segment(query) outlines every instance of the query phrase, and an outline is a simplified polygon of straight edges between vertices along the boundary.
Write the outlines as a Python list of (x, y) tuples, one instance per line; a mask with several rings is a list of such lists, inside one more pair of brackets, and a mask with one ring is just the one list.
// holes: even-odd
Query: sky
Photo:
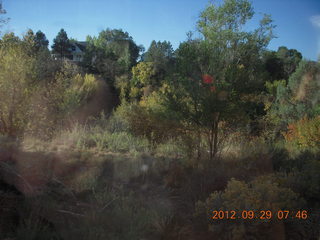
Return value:
[[(3, 7), (7, 12), (6, 16), (11, 19), (3, 30), (12, 31), (20, 36), (30, 28), (36, 32), (40, 30), (45, 33), (51, 45), (53, 39), (61, 28), (65, 29), (69, 37), (80, 41), (85, 40), (87, 35), (96, 36), (103, 30), (107, 28), (112, 28), (122, 29), (130, 34), (138, 45), (142, 44), (147, 50), (152, 40), (161, 41), (167, 40), (171, 42), (174, 48), (178, 47), (180, 42), (186, 41), (186, 33), (190, 31), (196, 31), (196, 23), (201, 12), (208, 4), (210, 0), (93, 0), (2, 0)], [(248, 23), (248, 29), (253, 29), (257, 27), (258, 20), (266, 13), (271, 15), (276, 27), (275, 31), (277, 38), (272, 40), (268, 48), (272, 50), (277, 50), (279, 46), (297, 49), (306, 59), (317, 60), (320, 53), (320, 0), (251, 0), (255, 13), (254, 19)], [(218, 2), (222, 0), (214, 0)]]

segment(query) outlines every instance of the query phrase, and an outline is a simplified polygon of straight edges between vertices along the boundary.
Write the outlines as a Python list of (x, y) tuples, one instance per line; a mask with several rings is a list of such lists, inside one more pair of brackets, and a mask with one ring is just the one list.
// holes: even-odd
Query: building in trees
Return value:
[[(87, 42), (85, 41), (73, 41), (75, 42), (70, 42), (70, 46), (68, 50), (70, 52), (62, 57), (65, 59), (78, 63), (82, 62), (84, 57), (85, 51), (87, 44)], [(53, 53), (52, 56), (57, 60), (58, 58), (59, 60), (61, 55), (56, 53)]]
[(84, 57), (85, 51), (87, 44), (87, 42), (85, 41), (75, 41), (71, 43), (70, 54), (70, 60), (74, 61), (75, 62), (82, 62)]

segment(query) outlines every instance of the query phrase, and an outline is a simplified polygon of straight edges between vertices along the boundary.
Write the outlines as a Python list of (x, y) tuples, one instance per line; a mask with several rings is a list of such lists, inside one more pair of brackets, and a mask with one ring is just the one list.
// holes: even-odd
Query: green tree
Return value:
[(269, 75), (269, 77), (271, 81), (280, 80), (285, 79), (287, 82), (292, 73), (294, 73), (299, 64), (302, 59), (302, 56), (300, 52), (299, 52), (295, 49), (289, 49), (283, 46), (280, 46), (277, 51), (266, 51), (263, 56), (263, 60), (264, 62), (265, 68)]
[(320, 97), (319, 95), (320, 87), (318, 83), (318, 80), (320, 72), (320, 64), (316, 62), (311, 62), (302, 60), (294, 73), (290, 77), (287, 85), (280, 84), (277, 88), (277, 92), (275, 100), (274, 100), (270, 109), (269, 116), (275, 120), (280, 128), (284, 131), (288, 124), (299, 120), (305, 116), (310, 117), (314, 117), (320, 114)]
[(266, 51), (263, 56), (263, 60), (264, 62), (265, 68), (268, 74), (268, 78), (270, 81), (271, 82), (278, 80), (285, 79), (282, 60), (278, 57), (276, 52), (274, 51)]
[(10, 32), (11, 33), (4, 34), (2, 38), (1, 40), (0, 38), (0, 41), (1, 47), (5, 48), (5, 47), (9, 46), (8, 47), (12, 45), (12, 44), (16, 44), (20, 42), (20, 41), (19, 37), (15, 36), (14, 33)]
[(34, 69), (35, 65), (35, 59), (30, 55), (21, 41), (12, 34), (8, 34), (1, 40), (0, 57), (0, 129), (0, 133), (12, 136), (17, 136), (21, 134), (27, 124), (30, 107), (31, 96), (37, 88), (34, 83), (35, 79)]
[(8, 135), (14, 137), (22, 137), (26, 134), (36, 135), (43, 138), (52, 136), (55, 130), (62, 126), (68, 119), (72, 118), (72, 114), (83, 104), (88, 100), (97, 87), (97, 81), (93, 75), (86, 74), (82, 74), (80, 70), (76, 65), (66, 62), (61, 65), (52, 60), (48, 50), (42, 50), (38, 52), (34, 52), (34, 35), (32, 31), (28, 31), (21, 40), (12, 33), (4, 35), (0, 43), (0, 134)]
[(36, 55), (37, 53), (37, 51), (35, 39), (35, 35), (33, 31), (34, 30), (29, 29), (23, 37), (22, 42), (25, 46), (26, 51), (31, 55)]
[(219, 140), (218, 135), (220, 121), (239, 121), (246, 110), (247, 102), (244, 96), (250, 93), (258, 93), (264, 89), (263, 75), (264, 71), (260, 57), (273, 36), (273, 28), (272, 21), (269, 16), (265, 16), (256, 30), (249, 32), (243, 31), (243, 26), (252, 18), (254, 13), (251, 4), (246, 0), (225, 0), (221, 6), (209, 5), (201, 14), (198, 23), (198, 29), (204, 39), (191, 39), (181, 44), (176, 52), (177, 70), (178, 74), (173, 74), (168, 81), (169, 88), (166, 94), (167, 105), (176, 111), (181, 113), (182, 122), (197, 126), (200, 143), (201, 131), (205, 131), (210, 152), (211, 160), (217, 152)]
[(168, 41), (162, 41), (164, 42), (159, 41), (158, 42), (154, 41), (153, 40), (148, 50), (142, 56), (142, 60), (145, 62), (152, 62), (154, 66), (155, 71), (156, 71), (155, 77), (160, 83), (164, 78), (165, 76), (172, 68), (174, 61), (174, 52), (171, 43)]
[(294, 73), (299, 64), (302, 59), (302, 54), (298, 51), (295, 49), (289, 49), (286, 47), (283, 46), (279, 47), (277, 52), (276, 55), (281, 61), (282, 62), (284, 79), (288, 80), (288, 79), (292, 73)]
[(65, 30), (63, 29), (61, 29), (54, 40), (53, 39), (52, 51), (54, 54), (58, 54), (60, 58), (63, 58), (70, 54), (70, 44), (69, 39)]
[(43, 32), (39, 30), (39, 31), (36, 32), (35, 37), (35, 41), (37, 49), (46, 48), (47, 50), (49, 42), (46, 37), (46, 36)]
[(88, 42), (84, 58), (84, 64), (87, 69), (92, 72), (101, 74), (106, 80), (113, 84), (116, 78), (125, 75), (130, 75), (131, 69), (136, 63), (141, 48), (134, 42), (132, 38), (128, 33), (118, 29), (107, 29), (100, 32), (98, 37), (94, 37), (88, 36), (86, 41)]

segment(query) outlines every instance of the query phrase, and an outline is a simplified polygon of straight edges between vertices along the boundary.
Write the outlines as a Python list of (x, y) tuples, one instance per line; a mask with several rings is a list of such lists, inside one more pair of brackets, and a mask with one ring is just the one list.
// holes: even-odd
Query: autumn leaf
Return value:
[(202, 76), (203, 82), (203, 83), (208, 84), (212, 84), (214, 82), (214, 78), (211, 76), (207, 74), (206, 74)]

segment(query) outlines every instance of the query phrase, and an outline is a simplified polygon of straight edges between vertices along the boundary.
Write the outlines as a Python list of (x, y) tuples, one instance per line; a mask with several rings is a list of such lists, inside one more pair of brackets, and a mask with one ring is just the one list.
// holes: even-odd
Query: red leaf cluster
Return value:
[(202, 76), (203, 83), (208, 84), (212, 84), (214, 82), (214, 78), (208, 74), (206, 74)]

